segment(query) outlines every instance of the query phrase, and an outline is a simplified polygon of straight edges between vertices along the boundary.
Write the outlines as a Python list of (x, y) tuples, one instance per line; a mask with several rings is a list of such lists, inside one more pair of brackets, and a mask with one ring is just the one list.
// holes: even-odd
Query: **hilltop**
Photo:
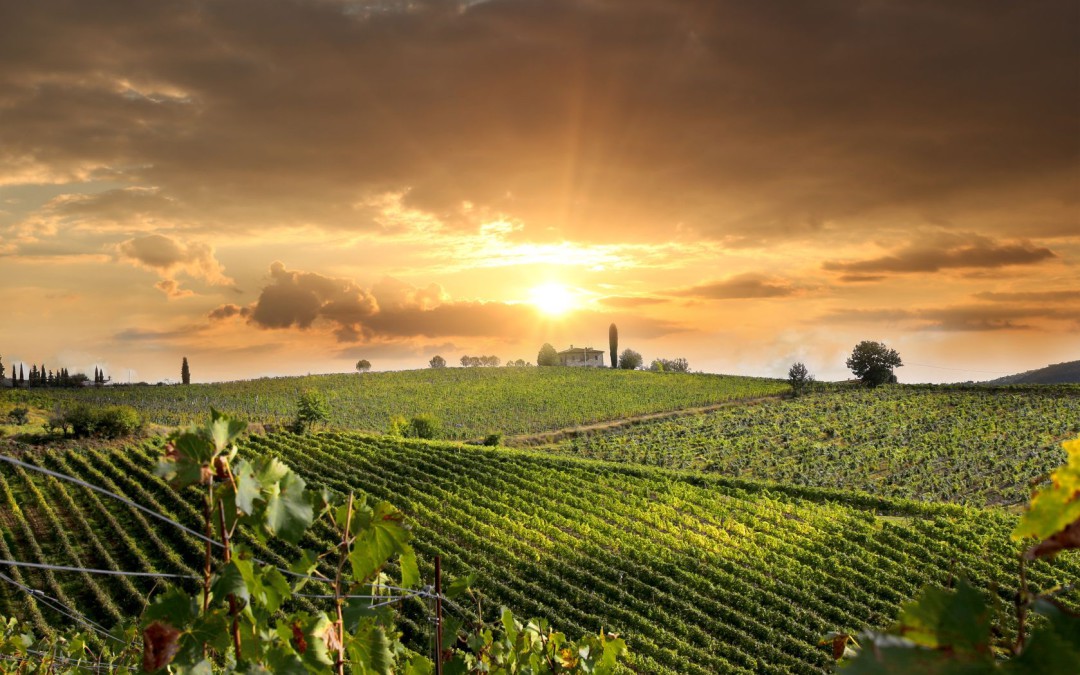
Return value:
[(57, 402), (80, 401), (100, 405), (132, 405), (152, 423), (175, 427), (205, 418), (210, 406), (258, 424), (284, 426), (295, 417), (299, 395), (309, 389), (323, 393), (328, 400), (331, 428), (385, 433), (392, 417), (431, 414), (440, 421), (445, 439), (476, 439), (490, 433), (527, 434), (653, 413), (711, 405), (733, 400), (781, 394), (791, 389), (785, 380), (705, 374), (660, 373), (594, 368), (444, 368), (360, 374), (342, 374), (273, 378), (212, 384), (112, 386), (77, 390), (30, 390)]
[(997, 385), (1024, 384), (1057, 384), (1080, 383), (1080, 361), (1072, 361), (1047, 366), (1043, 368), (1007, 376), (986, 382), (986, 384)]

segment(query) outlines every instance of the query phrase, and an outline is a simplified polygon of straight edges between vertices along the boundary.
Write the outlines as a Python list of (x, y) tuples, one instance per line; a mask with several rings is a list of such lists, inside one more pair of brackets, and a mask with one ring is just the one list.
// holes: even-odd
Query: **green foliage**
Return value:
[(188, 361), (186, 357), (183, 357), (182, 363), (181, 374), (181, 383), (184, 385), (190, 385), (190, 371)]
[[(1017, 614), (1017, 636), (1009, 651), (1016, 659), (1003, 660), (1007, 651), (995, 645), (994, 636), (1005, 632), (1005, 623), (996, 605), (987, 602), (984, 594), (962, 579), (954, 591), (926, 586), (918, 599), (903, 606), (898, 622), (888, 634), (868, 632), (862, 636), (863, 648), (842, 672), (864, 675), (905, 672), (972, 674), (1015, 673), (1080, 673), (1080, 614), (1067, 608), (1053, 598), (1060, 590), (1054, 587), (1045, 595), (1033, 594), (1028, 588), (1022, 565), (1020, 591), (1015, 602)], [(1051, 485), (1035, 495), (1029, 508), (1013, 531), (1013, 538), (1038, 537), (1044, 541), (1027, 551), (1027, 559), (1054, 555), (1063, 550), (1080, 548), (1080, 537), (1073, 528), (1080, 528), (1080, 439), (1064, 444), (1070, 456), (1068, 464), (1055, 472)], [(1042, 617), (1029, 637), (1026, 633), (1025, 623), (1029, 610)]]
[[(101, 670), (128, 672), (138, 663), (144, 672), (202, 673), (218, 672), (319, 674), (352, 672), (386, 675), (432, 673), (433, 662), (404, 646), (395, 613), (387, 606), (373, 605), (361, 595), (385, 586), (390, 564), (400, 571), (399, 589), (416, 588), (422, 580), (405, 515), (389, 502), (305, 490), (305, 480), (278, 459), (262, 454), (240, 458), (238, 444), (247, 424), (213, 411), (210, 422), (172, 433), (155, 471), (179, 489), (201, 493), (203, 532), (212, 533), (225, 554), (215, 561), (211, 541), (202, 542), (204, 567), (200, 589), (173, 587), (157, 591), (135, 624), (119, 623), (104, 643), (95, 632), (55, 631), (43, 624), (34, 628), (5, 617), (0, 626), (0, 672), (26, 672), (27, 664), (70, 675)], [(462, 634), (462, 645), (488, 644), (491, 648), (472, 653), (453, 644), (440, 657), (451, 666), (469, 658), (489, 659), (487, 652), (501, 651), (490, 672), (519, 672), (525, 662), (542, 667), (521, 648), (532, 634), (507, 610), (503, 614), (504, 628), (479, 635)], [(531, 672), (608, 673), (627, 655), (621, 639), (588, 635), (574, 643), (543, 625), (540, 640), (573, 646), (573, 661), (557, 669)], [(278, 567), (255, 557), (273, 555), (264, 547), (278, 538), (294, 544), (311, 533), (317, 519), (329, 537), (321, 554), (302, 549), (287, 571), (299, 575), (289, 578)], [(316, 574), (330, 586), (334, 611), (299, 606), (307, 602), (295, 594), (313, 578)], [(0, 473), (0, 492), (24, 526), (24, 538), (34, 538)], [(240, 543), (239, 536), (246, 532), (254, 535), (251, 545)], [(317, 569), (321, 557), (331, 562), (323, 575)], [(40, 506), (45, 505), (41, 490), (31, 489)], [(11, 554), (3, 542), (0, 554)], [(63, 599), (63, 590), (52, 590)]]
[(559, 361), (558, 354), (554, 347), (549, 343), (545, 343), (540, 349), (538, 353), (537, 362), (537, 366), (559, 366)]
[(664, 372), (689, 373), (689, 364), (686, 358), (680, 358), (673, 359), (659, 358), (653, 360), (649, 368), (652, 372)]
[(361, 378), (351, 374), (268, 379), (216, 384), (194, 384), (188, 387), (114, 387), (49, 390), (49, 401), (131, 405), (156, 424), (178, 426), (197, 420), (209, 402), (222, 411), (264, 424), (286, 427), (295, 420), (297, 390), (312, 389), (328, 395), (331, 424), (334, 428), (375, 431), (385, 431), (393, 414), (411, 415), (431, 412), (443, 422), (445, 437), (460, 439), (477, 438), (495, 428), (511, 436), (691, 406), (786, 392), (787, 384), (781, 380), (697, 374), (676, 379), (656, 378), (638, 372), (577, 368), (426, 368), (412, 371), (372, 373)]
[(10, 410), (7, 415), (7, 420), (9, 424), (16, 425), (24, 425), (28, 423), (29, 419), (29, 409), (22, 406), (17, 406)]
[(137, 410), (128, 405), (116, 405), (99, 407), (83, 404), (77, 404), (68, 408), (57, 408), (49, 417), (44, 426), (47, 431), (58, 431), (66, 434), (70, 430), (71, 435), (77, 438), (96, 437), (115, 439), (131, 436), (143, 428), (144, 420)]
[(801, 395), (814, 381), (814, 377), (809, 374), (808, 370), (804, 364), (800, 362), (795, 362), (788, 371), (788, 381), (795, 396)]
[(796, 399), (772, 399), (752, 405), (728, 406), (714, 411), (600, 431), (560, 443), (551, 450), (592, 458), (708, 472), (801, 485), (863, 491), (890, 497), (981, 505), (1024, 504), (1030, 496), (1030, 482), (1043, 480), (1064, 458), (1059, 441), (1080, 432), (1080, 387), (1047, 387), (1032, 391), (903, 386), (872, 389), (852, 385)]
[(429, 360), (429, 367), (434, 369), (445, 368), (447, 364), (445, 358), (440, 355), (436, 355)]
[(858, 379), (868, 386), (873, 387), (896, 381), (894, 369), (903, 365), (900, 357), (896, 351), (887, 347), (884, 343), (869, 341), (862, 341), (854, 348), (852, 353), (846, 361), (846, 365)]
[(496, 447), (502, 445), (503, 435), (500, 431), (486, 435), (482, 442), (483, 446)]
[(393, 437), (405, 437), (409, 429), (409, 420), (405, 417), (401, 415), (396, 415), (390, 419), (389, 425), (387, 429), (387, 434)]
[[(1068, 533), (1072, 534), (1074, 547), (1080, 547), (1080, 438), (1062, 443), (1067, 455), (1067, 463), (1052, 474), (1050, 484), (1033, 496), (1029, 507), (1012, 533), (1014, 539), (1033, 537), (1050, 542), (1056, 542), (1055, 537)], [(1046, 546), (1033, 548), (1032, 555), (1040, 555), (1057, 552), (1058, 548), (1048, 551)]]
[(387, 434), (393, 437), (431, 439), (438, 438), (441, 432), (442, 426), (438, 418), (430, 414), (421, 414), (407, 418), (400, 415), (394, 416), (391, 420), (387, 430)]
[(302, 432), (310, 431), (314, 425), (328, 422), (330, 418), (330, 410), (327, 398), (322, 392), (314, 389), (307, 389), (301, 395), (297, 402), (297, 409), (295, 427)]
[(621, 354), (618, 360), (618, 368), (625, 370), (635, 370), (641, 367), (643, 362), (641, 354), (631, 349), (627, 348)]
[(565, 635), (552, 629), (545, 619), (534, 619), (524, 622), (514, 617), (509, 609), (503, 608), (500, 615), (501, 631), (481, 627), (473, 636), (457, 635), (466, 642), (468, 650), (458, 650), (452, 660), (444, 666), (447, 673), (481, 672), (496, 675), (508, 675), (527, 672), (542, 675), (581, 672), (596, 675), (610, 675), (617, 672), (620, 661), (628, 652), (625, 642), (617, 636), (603, 633), (587, 635), (575, 642), (567, 639)]
[(106, 438), (115, 439), (132, 435), (142, 427), (143, 422), (137, 410), (129, 406), (109, 406), (98, 411), (95, 429), (95, 433)]

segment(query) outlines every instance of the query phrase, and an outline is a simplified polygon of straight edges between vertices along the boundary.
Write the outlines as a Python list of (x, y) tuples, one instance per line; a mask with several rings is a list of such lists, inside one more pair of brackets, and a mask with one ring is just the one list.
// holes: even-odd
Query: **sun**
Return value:
[(569, 289), (561, 283), (555, 282), (548, 282), (533, 288), (530, 293), (530, 302), (543, 313), (550, 316), (561, 316), (575, 308), (575, 298)]

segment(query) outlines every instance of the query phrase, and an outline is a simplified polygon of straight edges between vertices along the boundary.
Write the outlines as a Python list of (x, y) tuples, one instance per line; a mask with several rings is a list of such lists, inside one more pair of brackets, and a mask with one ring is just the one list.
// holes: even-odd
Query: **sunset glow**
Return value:
[(575, 299), (572, 293), (563, 285), (557, 282), (548, 282), (534, 288), (531, 292), (531, 302), (543, 313), (550, 316), (561, 316), (573, 310), (575, 305)]
[(484, 0), (448, 10), (440, 3), (246, 2), (94, 3), (93, 17), (56, 0), (22, 3), (5, 15), (0, 88), (0, 355), (5, 366), (33, 364), (152, 382), (177, 378), (180, 359), (188, 356), (194, 382), (348, 370), (363, 357), (377, 370), (423, 368), (433, 356), (484, 354), (534, 361), (540, 345), (605, 344), (609, 324), (617, 323), (621, 344), (651, 358), (686, 357), (695, 371), (780, 376), (800, 360), (820, 379), (847, 378), (844, 357), (859, 340), (885, 340), (904, 357), (901, 382), (982, 380), (1076, 358), (1080, 319), (1080, 148), (1076, 140), (1080, 30), (1073, 3), (772, 3), (616, 2)]

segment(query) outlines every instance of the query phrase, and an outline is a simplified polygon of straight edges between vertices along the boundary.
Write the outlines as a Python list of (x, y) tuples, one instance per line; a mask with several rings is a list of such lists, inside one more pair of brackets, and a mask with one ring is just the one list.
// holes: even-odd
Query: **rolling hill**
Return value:
[(1057, 384), (1080, 383), (1080, 361), (1072, 361), (1047, 366), (1043, 368), (1007, 376), (990, 381), (985, 384), (995, 385), (1028, 384)]

